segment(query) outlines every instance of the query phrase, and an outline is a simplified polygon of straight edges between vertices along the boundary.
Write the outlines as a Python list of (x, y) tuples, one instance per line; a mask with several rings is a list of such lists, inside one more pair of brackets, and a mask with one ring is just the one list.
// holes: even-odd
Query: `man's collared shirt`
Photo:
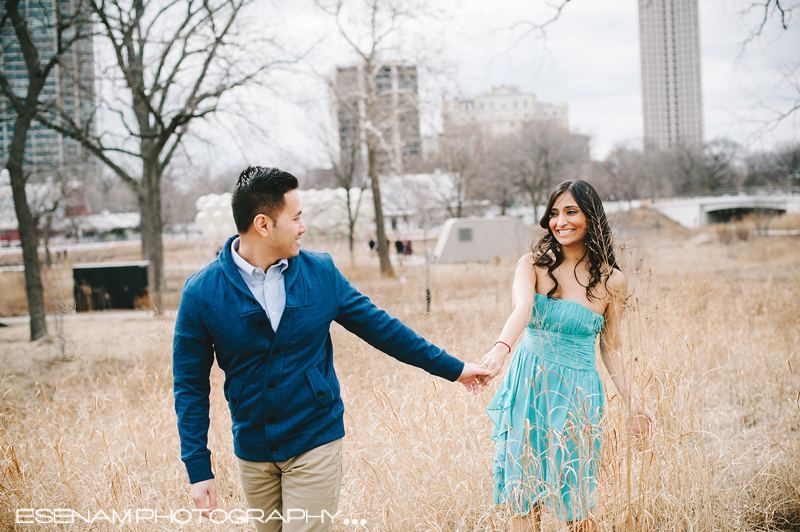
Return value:
[(282, 259), (269, 267), (266, 273), (260, 268), (254, 267), (241, 257), (237, 252), (241, 239), (237, 237), (231, 244), (232, 257), (243, 279), (258, 302), (266, 312), (273, 330), (277, 331), (285, 307), (286, 297), (284, 278), (284, 273), (288, 266), (288, 259)]

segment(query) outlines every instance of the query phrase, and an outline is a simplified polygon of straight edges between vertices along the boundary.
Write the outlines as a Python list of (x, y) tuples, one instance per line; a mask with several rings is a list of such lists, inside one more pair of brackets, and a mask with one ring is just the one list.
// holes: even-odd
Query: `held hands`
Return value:
[(215, 480), (214, 478), (191, 484), (190, 494), (196, 508), (200, 510), (200, 514), (204, 517), (209, 518), (216, 509), (216, 489)]
[(493, 378), (498, 375), (502, 368), (505, 358), (511, 350), (504, 342), (498, 341), (490, 352), (483, 356), (479, 365), (466, 362), (461, 375), (457, 380), (463, 384), (471, 392), (476, 394), (485, 389), (489, 381)]
[(457, 381), (463, 384), (467, 390), (475, 394), (479, 393), (485, 386), (482, 386), (482, 379), (489, 375), (489, 370), (472, 363), (465, 363), (462, 372)]

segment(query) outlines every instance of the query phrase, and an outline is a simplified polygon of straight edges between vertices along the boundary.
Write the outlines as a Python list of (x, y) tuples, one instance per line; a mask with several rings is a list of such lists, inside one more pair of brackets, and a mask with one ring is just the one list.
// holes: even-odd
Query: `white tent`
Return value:
[(530, 247), (530, 232), (520, 218), (503, 216), (491, 218), (451, 218), (445, 222), (434, 250), (433, 261), (437, 263), (451, 263), (484, 262), (499, 258), (512, 258), (522, 256)]
[(231, 208), (231, 193), (211, 194), (199, 198), (196, 202), (197, 215), (195, 221), (201, 232), (205, 243), (215, 251), (221, 249), (227, 239), (237, 232)]
[[(307, 190), (298, 190), (303, 210), (303, 220), (308, 229), (307, 235), (312, 238), (320, 236), (331, 238), (345, 238), (348, 234), (348, 223), (345, 188), (337, 189)], [(228, 238), (237, 232), (231, 208), (231, 193), (210, 194), (197, 199), (196, 206), (198, 213), (195, 219), (206, 243), (215, 250), (220, 249)], [(374, 221), (371, 191), (365, 190), (360, 204), (355, 231), (356, 238), (364, 239)], [(354, 213), (361, 191), (357, 189), (351, 189), (352, 208)]]

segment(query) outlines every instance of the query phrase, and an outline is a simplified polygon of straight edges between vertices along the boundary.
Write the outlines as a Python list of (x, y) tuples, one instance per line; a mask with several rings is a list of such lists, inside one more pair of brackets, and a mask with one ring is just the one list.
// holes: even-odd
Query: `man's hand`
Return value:
[(475, 394), (479, 393), (482, 389), (480, 377), (487, 376), (491, 373), (487, 368), (481, 367), (472, 363), (465, 363), (463, 370), (457, 381), (463, 384), (466, 388), (468, 390)]
[(215, 479), (210, 479), (191, 484), (191, 496), (196, 508), (201, 510), (200, 514), (204, 517), (209, 518), (216, 509), (216, 490)]

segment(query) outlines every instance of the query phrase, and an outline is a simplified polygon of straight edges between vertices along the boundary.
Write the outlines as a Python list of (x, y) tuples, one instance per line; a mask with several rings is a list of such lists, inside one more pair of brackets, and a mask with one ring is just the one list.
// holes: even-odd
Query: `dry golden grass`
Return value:
[[(755, 238), (723, 244), (717, 238), (671, 235), (630, 241), (622, 255), (631, 294), (623, 338), (637, 381), (657, 415), (660, 429), (649, 442), (628, 439), (626, 421), (608, 375), (601, 369), (608, 396), (602, 470), (596, 497), (600, 530), (695, 531), (800, 530), (800, 360), (800, 247), (796, 238)], [(74, 508), (81, 513), (146, 508), (167, 512), (192, 508), (179, 449), (171, 386), (171, 336), (174, 323), (171, 319), (101, 320), (83, 317), (63, 320), (61, 340), (27, 343), (27, 326), (0, 328), (0, 530), (34, 530), (34, 525), (14, 525), (14, 510), (22, 508)], [(492, 505), (490, 421), (483, 411), (499, 382), (477, 398), (458, 387), (396, 362), (334, 325), (337, 369), (346, 406), (345, 469), (337, 530), (412, 531), (505, 530), (504, 508)], [(380, 279), (376, 266), (349, 268), (344, 254), (336, 260), (357, 287), (426, 337), (464, 359), (475, 361), (491, 346), (508, 313), (513, 263), (432, 267), (433, 313), (425, 314), (423, 267), (407, 267), (397, 270), (408, 282)], [(213, 369), (210, 444), (214, 454), (221, 509), (244, 508), (235, 466), (227, 407), (222, 396), (222, 373)], [(132, 531), (177, 528), (148, 521), (123, 526)], [(112, 530), (111, 525), (76, 523), (69, 530)], [(562, 530), (564, 525), (545, 515), (544, 530)], [(366, 526), (343, 525), (344, 518), (366, 519)], [(207, 521), (181, 529), (220, 529)], [(39, 524), (35, 530), (63, 530), (65, 525)], [(222, 527), (246, 530), (244, 525)]]

